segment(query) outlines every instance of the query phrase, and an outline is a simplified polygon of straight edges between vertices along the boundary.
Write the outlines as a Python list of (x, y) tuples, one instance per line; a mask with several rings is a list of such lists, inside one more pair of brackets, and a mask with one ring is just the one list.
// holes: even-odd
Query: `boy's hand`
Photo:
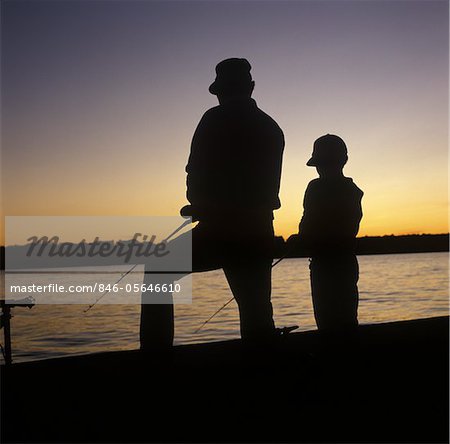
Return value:
[(300, 244), (300, 237), (298, 234), (294, 234), (289, 237), (287, 241), (287, 245), (291, 248), (291, 247), (294, 248)]
[(310, 255), (310, 251), (304, 238), (298, 234), (295, 234), (290, 236), (286, 242), (287, 246), (287, 251), (289, 251), (291, 255), (292, 254), (302, 257)]

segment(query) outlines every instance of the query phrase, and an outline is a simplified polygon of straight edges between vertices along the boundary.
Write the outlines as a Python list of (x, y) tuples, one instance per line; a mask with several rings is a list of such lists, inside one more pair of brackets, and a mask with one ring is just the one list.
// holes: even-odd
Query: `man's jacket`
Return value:
[(205, 216), (228, 213), (247, 214), (270, 213), (281, 206), (278, 195), (280, 183), (284, 139), (282, 131), (274, 120), (258, 108), (254, 100), (249, 98), (235, 100), (208, 110), (202, 118), (193, 136), (189, 160), (186, 168), (187, 176), (187, 197), (190, 203)]

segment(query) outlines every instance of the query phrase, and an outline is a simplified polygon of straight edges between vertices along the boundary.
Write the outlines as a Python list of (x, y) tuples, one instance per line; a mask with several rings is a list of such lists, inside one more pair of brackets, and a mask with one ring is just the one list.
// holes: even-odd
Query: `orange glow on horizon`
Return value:
[[(5, 2), (2, 71), (2, 215), (125, 215), (177, 215), (186, 202), (186, 165), (193, 133), (203, 113), (219, 102), (207, 90), (215, 76), (215, 64), (228, 57), (246, 57), (251, 64), (255, 87), (253, 96), (258, 106), (278, 123), (286, 138), (280, 194), (281, 208), (275, 212), (275, 233), (286, 238), (297, 232), (302, 212), (302, 199), (309, 181), (317, 177), (316, 170), (305, 165), (311, 154), (314, 140), (326, 133), (339, 135), (347, 143), (349, 159), (344, 171), (364, 191), (362, 219), (359, 236), (373, 236), (448, 232), (448, 101), (449, 95), (448, 2), (352, 2), (342, 1), (311, 2), (95, 2), (100, 14), (92, 14), (90, 2)], [(4, 243), (3, 228), (0, 243)]]

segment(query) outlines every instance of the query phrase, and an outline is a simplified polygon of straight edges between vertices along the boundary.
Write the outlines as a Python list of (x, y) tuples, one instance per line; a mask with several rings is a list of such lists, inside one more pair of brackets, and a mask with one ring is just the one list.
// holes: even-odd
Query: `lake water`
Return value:
[[(136, 305), (97, 305), (85, 314), (85, 305), (37, 305), (31, 308), (13, 308), (13, 318), (11, 322), (13, 358), (16, 362), (104, 351), (138, 349), (140, 307)], [(359, 256), (360, 272), (359, 289), (360, 293), (359, 321), (363, 324), (447, 315), (449, 308), (449, 262), (448, 253), (423, 253), (415, 254)], [(232, 296), (221, 270), (212, 272), (193, 275), (193, 301), (191, 305), (175, 305), (176, 321), (175, 343), (180, 344), (214, 341), (239, 337), (239, 323), (237, 309), (234, 301), (230, 304), (198, 333), (193, 332)], [(277, 326), (300, 325), (299, 331), (315, 329), (310, 293), (308, 259), (285, 259), (273, 269), (273, 301), (275, 318)]]

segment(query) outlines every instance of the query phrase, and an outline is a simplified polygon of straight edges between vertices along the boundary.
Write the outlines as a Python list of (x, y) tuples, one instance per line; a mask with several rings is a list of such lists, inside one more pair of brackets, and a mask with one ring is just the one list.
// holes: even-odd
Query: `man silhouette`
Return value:
[(271, 334), (274, 330), (271, 300), (271, 267), (274, 236), (273, 229), (273, 211), (281, 206), (278, 197), (284, 140), (282, 131), (274, 120), (258, 108), (256, 103), (251, 97), (255, 85), (250, 73), (251, 67), (246, 59), (231, 58), (220, 62), (216, 68), (216, 78), (209, 88), (210, 93), (217, 96), (220, 105), (207, 111), (202, 118), (194, 134), (187, 168), (187, 197), (199, 222), (193, 233), (193, 265), (202, 267), (204, 262), (211, 259), (222, 267), (239, 308), (242, 339), (257, 339)]
[[(217, 96), (219, 105), (209, 110), (204, 114), (195, 131), (187, 167), (187, 198), (190, 203), (189, 210), (184, 209), (183, 215), (190, 215), (200, 223), (192, 230), (193, 272), (222, 268), (239, 307), (241, 337), (249, 342), (263, 340), (275, 333), (271, 300), (271, 267), (274, 238), (273, 223), (273, 210), (280, 208), (279, 191), (284, 140), (283, 132), (274, 120), (258, 108), (251, 96), (255, 85), (250, 73), (251, 65), (246, 59), (232, 58), (221, 61), (216, 67), (216, 78), (209, 88), (210, 93)], [(169, 311), (174, 309), (160, 307), (161, 311)], [(145, 336), (141, 327), (141, 344)], [(148, 307), (142, 310), (155, 310)]]

